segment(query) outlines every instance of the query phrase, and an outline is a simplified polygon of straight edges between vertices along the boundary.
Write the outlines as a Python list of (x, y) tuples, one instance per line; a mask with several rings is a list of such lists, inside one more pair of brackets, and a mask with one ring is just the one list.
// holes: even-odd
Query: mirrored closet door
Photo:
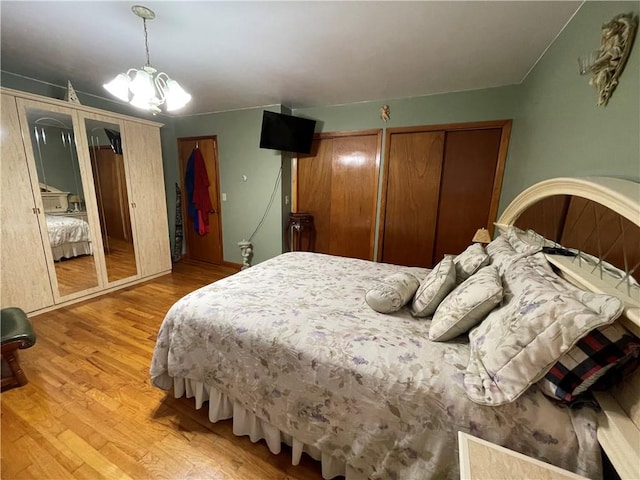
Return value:
[(108, 283), (115, 282), (138, 275), (130, 208), (131, 203), (128, 192), (122, 134), (123, 129), (119, 120), (96, 115), (80, 114), (81, 122), (86, 132), (92, 174), (95, 190), (97, 207)]
[(47, 104), (19, 99), (18, 104), (23, 138), (31, 141), (25, 143), (27, 158), (34, 194), (40, 198), (36, 200), (41, 233), (46, 252), (54, 294), (59, 298), (72, 298), (81, 292), (86, 293), (100, 286), (100, 267), (95, 254), (101, 243), (96, 235), (99, 229), (92, 221), (92, 217), (87, 208), (94, 204), (92, 184), (88, 167), (78, 154), (79, 124), (74, 110)]

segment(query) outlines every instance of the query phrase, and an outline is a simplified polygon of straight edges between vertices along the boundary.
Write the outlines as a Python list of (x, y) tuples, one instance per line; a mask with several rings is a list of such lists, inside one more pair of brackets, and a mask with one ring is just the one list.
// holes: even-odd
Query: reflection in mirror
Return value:
[(98, 286), (98, 278), (87, 216), (84, 206), (84, 196), (71, 115), (34, 108), (27, 108), (27, 116), (48, 233), (60, 295), (64, 296)]
[(111, 282), (137, 275), (135, 252), (133, 241), (121, 138), (119, 125), (91, 119), (84, 119), (86, 128), (95, 187), (104, 249), (108, 281)]

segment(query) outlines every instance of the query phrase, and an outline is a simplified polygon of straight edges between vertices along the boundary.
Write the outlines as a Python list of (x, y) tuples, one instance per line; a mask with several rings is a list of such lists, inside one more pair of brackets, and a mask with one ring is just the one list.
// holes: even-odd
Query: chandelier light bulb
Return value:
[(167, 80), (167, 91), (166, 95), (167, 105), (167, 111), (172, 111), (181, 108), (188, 103), (191, 99), (191, 95), (186, 92), (175, 80)]
[(129, 89), (130, 79), (125, 73), (119, 73), (113, 80), (107, 84), (104, 84), (103, 87), (110, 93), (119, 99), (125, 101), (129, 101)]
[(139, 69), (131, 69), (124, 73), (120, 73), (110, 82), (103, 85), (106, 90), (120, 100), (125, 101), (138, 108), (148, 110), (155, 114), (161, 111), (159, 107), (166, 103), (166, 111), (172, 111), (181, 108), (191, 100), (191, 95), (186, 92), (175, 80), (171, 80), (166, 73), (158, 71), (150, 65), (146, 21), (155, 18), (155, 13), (146, 7), (135, 4), (132, 8), (133, 13), (143, 19), (146, 55), (147, 62), (145, 66)]

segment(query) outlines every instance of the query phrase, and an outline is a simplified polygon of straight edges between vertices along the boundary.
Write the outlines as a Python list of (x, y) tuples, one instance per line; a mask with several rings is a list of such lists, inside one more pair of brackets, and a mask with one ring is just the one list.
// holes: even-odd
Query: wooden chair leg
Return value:
[[(27, 384), (28, 380), (21, 368), (18, 361), (18, 354), (17, 349), (10, 351), (6, 351), (2, 354), (11, 369), (16, 386), (22, 386)], [(5, 383), (3, 379), (3, 387)]]

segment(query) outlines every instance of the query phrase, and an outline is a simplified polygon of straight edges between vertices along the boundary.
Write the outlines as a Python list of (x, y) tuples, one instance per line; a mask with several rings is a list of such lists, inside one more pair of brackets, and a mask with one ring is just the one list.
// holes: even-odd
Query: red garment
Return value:
[[(197, 210), (198, 220), (199, 218), (198, 227), (198, 231), (199, 235), (204, 235), (210, 231), (210, 228), (208, 224), (208, 214), (203, 214), (202, 210)], [(207, 220), (207, 224), (205, 224), (205, 219)]]
[(209, 213), (213, 208), (210, 198), (208, 189), (209, 185), (209, 180), (203, 156), (200, 150), (197, 147), (194, 151), (194, 180), (193, 203), (200, 214), (201, 222), (199, 226), (199, 232), (202, 236), (209, 231)]

